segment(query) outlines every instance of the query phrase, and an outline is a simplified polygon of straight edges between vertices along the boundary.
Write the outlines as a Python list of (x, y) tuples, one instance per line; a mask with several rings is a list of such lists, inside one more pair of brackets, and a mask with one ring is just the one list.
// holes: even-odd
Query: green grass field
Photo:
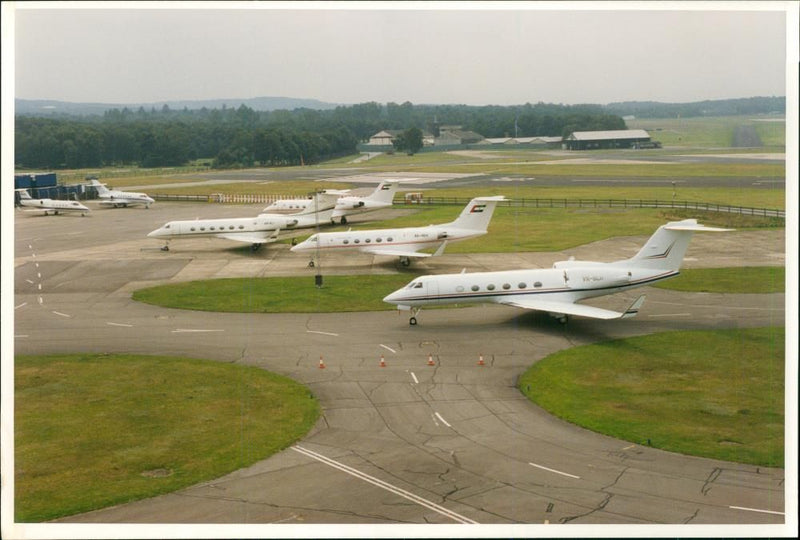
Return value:
[(243, 468), (283, 449), (307, 433), (320, 413), (319, 405), (306, 388), (293, 381), (258, 368), (193, 359), (156, 356), (77, 354), (15, 357), (15, 521), (37, 522), (166, 493)]
[(785, 329), (771, 327), (707, 332), (673, 332), (613, 341), (570, 349), (550, 356), (536, 363), (520, 378), (519, 387), (532, 401), (560, 418), (588, 429), (630, 442), (685, 454), (763, 466), (784, 467), (784, 393)]
[(743, 294), (752, 293), (779, 293), (785, 291), (785, 267), (733, 267), (723, 268), (683, 269), (678, 277), (655, 284), (657, 288), (690, 292), (731, 293)]
[[(382, 301), (383, 297), (410, 282), (418, 274), (413, 272), (385, 275), (324, 276), (323, 288), (317, 288), (311, 275), (303, 277), (245, 278), (230, 278), (169, 284), (140, 289), (133, 293), (134, 300), (165, 307), (206, 311), (256, 313), (317, 313), (390, 310), (396, 307)], [(660, 287), (692, 292), (749, 293), (783, 292), (783, 268), (731, 268), (692, 270), (684, 270), (679, 277), (663, 282)]]

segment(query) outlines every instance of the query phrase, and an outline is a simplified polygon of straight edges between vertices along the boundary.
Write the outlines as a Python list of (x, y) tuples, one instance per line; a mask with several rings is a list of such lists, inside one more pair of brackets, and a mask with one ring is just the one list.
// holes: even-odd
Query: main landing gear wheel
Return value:
[(409, 320), (409, 325), (413, 326), (416, 325), (417, 325), (417, 321), (416, 317), (412, 316)]
[(344, 225), (345, 224), (347, 224), (347, 220), (346, 217), (342, 216), (340, 220), (340, 223)]
[(402, 257), (401, 256), (400, 261), (401, 266), (407, 267), (411, 265), (410, 264), (411, 262), (409, 257)]
[(309, 268), (313, 268), (315, 267), (315, 263), (312, 259), (312, 261), (309, 261), (308, 266)]

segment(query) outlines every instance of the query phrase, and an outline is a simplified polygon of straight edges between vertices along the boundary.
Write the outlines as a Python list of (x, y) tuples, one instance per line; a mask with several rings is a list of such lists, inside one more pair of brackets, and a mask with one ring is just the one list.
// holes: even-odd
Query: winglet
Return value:
[(635, 317), (646, 299), (646, 295), (640, 295), (631, 305), (621, 316), (622, 319)]
[(445, 240), (435, 252), (432, 256), (440, 256), (444, 251), (447, 244), (447, 240)]

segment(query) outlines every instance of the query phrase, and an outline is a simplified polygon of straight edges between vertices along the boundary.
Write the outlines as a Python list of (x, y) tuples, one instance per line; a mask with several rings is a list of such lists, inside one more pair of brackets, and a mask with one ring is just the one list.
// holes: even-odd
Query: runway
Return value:
[[(784, 470), (684, 456), (650, 448), (643, 441), (623, 442), (567, 424), (533, 405), (516, 390), (517, 377), (532, 363), (558, 350), (607, 339), (673, 330), (783, 325), (784, 294), (727, 295), (682, 293), (647, 288), (648, 300), (638, 318), (624, 321), (573, 320), (565, 327), (545, 315), (496, 306), (422, 311), (416, 328), (396, 312), (332, 314), (224, 314), (165, 309), (131, 301), (131, 290), (155, 283), (234, 276), (307, 275), (312, 287), (314, 271), (305, 267), (306, 257), (289, 252), (286, 245), (267, 246), (255, 255), (224, 240), (175, 241), (170, 252), (158, 251), (158, 242), (144, 236), (167, 220), (210, 215), (208, 205), (157, 203), (150, 209), (95, 210), (90, 217), (64, 216), (42, 218), (18, 212), (15, 216), (15, 354), (94, 352), (180, 355), (259, 366), (305, 383), (320, 401), (324, 413), (310, 434), (294, 446), (248, 468), (178, 492), (59, 520), (70, 523), (164, 523), (313, 524), (317, 523), (476, 524), (784, 524)], [(632, 237), (598, 242), (561, 253), (449, 255), (417, 263), (408, 276), (425, 273), (546, 265), (570, 255), (605, 261), (637, 248), (644, 239)], [(784, 264), (783, 230), (727, 232), (721, 244), (696, 234), (687, 254), (687, 267)], [(393, 272), (394, 265), (362, 255), (324, 261), (324, 272)], [(618, 309), (633, 298), (634, 293), (599, 299), (594, 305)], [(214, 205), (213, 216), (248, 215), (252, 208)]]

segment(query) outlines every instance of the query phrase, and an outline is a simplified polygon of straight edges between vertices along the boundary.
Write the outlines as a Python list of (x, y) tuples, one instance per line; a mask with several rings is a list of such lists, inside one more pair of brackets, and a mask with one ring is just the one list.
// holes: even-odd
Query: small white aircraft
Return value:
[(125, 207), (139, 204), (143, 204), (147, 209), (155, 200), (144, 193), (127, 192), (116, 190), (110, 190), (102, 183), (95, 179), (91, 179), (89, 185), (96, 189), (100, 198), (99, 204), (106, 205), (111, 205), (115, 208), (120, 207)]
[[(445, 224), (420, 227), (318, 233), (313, 235), (306, 240), (292, 247), (291, 251), (300, 252), (304, 251), (337, 252), (349, 250), (356, 250), (377, 255), (396, 256), (400, 257), (400, 263), (404, 266), (410, 265), (410, 257), (427, 257), (441, 255), (448, 243), (468, 239), (486, 234), (488, 225), (491, 219), (498, 201), (504, 200), (503, 196), (473, 198), (466, 206), (456, 220)], [(433, 254), (419, 252), (418, 250), (437, 247)], [(313, 258), (309, 263), (310, 268), (314, 266)]]
[[(347, 195), (351, 190), (325, 190), (324, 194), (339, 195), (331, 218), (332, 222), (338, 219), (343, 225), (347, 223), (347, 216), (377, 210), (382, 208), (391, 207), (393, 198), (398, 186), (398, 182), (381, 182), (369, 196), (361, 196)], [(290, 211), (300, 211), (305, 210), (314, 203), (312, 199), (287, 199), (277, 201), (265, 208), (263, 212)]]
[(170, 239), (185, 238), (214, 237), (243, 242), (251, 244), (251, 251), (257, 251), (263, 244), (277, 241), (282, 231), (313, 227), (328, 220), (333, 211), (333, 202), (329, 197), (321, 194), (317, 196), (323, 201), (318, 205), (326, 209), (319, 212), (309, 210), (293, 214), (260, 214), (255, 217), (203, 219), (172, 221), (149, 233), (148, 237), (165, 239), (165, 244), (161, 249), (168, 252)]
[(62, 212), (80, 212), (83, 217), (90, 209), (77, 201), (77, 194), (74, 201), (55, 200), (47, 198), (41, 199), (33, 199), (26, 189), (16, 189), (20, 194), (20, 205), (32, 209), (31, 211), (38, 210), (43, 210), (46, 216), (50, 212), (57, 215)]
[(408, 324), (417, 325), (416, 316), (423, 306), (462, 303), (497, 303), (546, 312), (566, 324), (569, 315), (603, 319), (627, 318), (635, 316), (646, 298), (642, 294), (622, 313), (577, 303), (581, 300), (610, 294), (651, 284), (661, 280), (677, 276), (692, 235), (695, 231), (727, 231), (732, 230), (702, 226), (694, 218), (681, 221), (668, 223), (660, 227), (633, 258), (607, 263), (569, 260), (555, 263), (552, 269), (536, 269), (422, 276), (384, 298), (385, 302), (397, 305), (399, 309), (412, 311)]

